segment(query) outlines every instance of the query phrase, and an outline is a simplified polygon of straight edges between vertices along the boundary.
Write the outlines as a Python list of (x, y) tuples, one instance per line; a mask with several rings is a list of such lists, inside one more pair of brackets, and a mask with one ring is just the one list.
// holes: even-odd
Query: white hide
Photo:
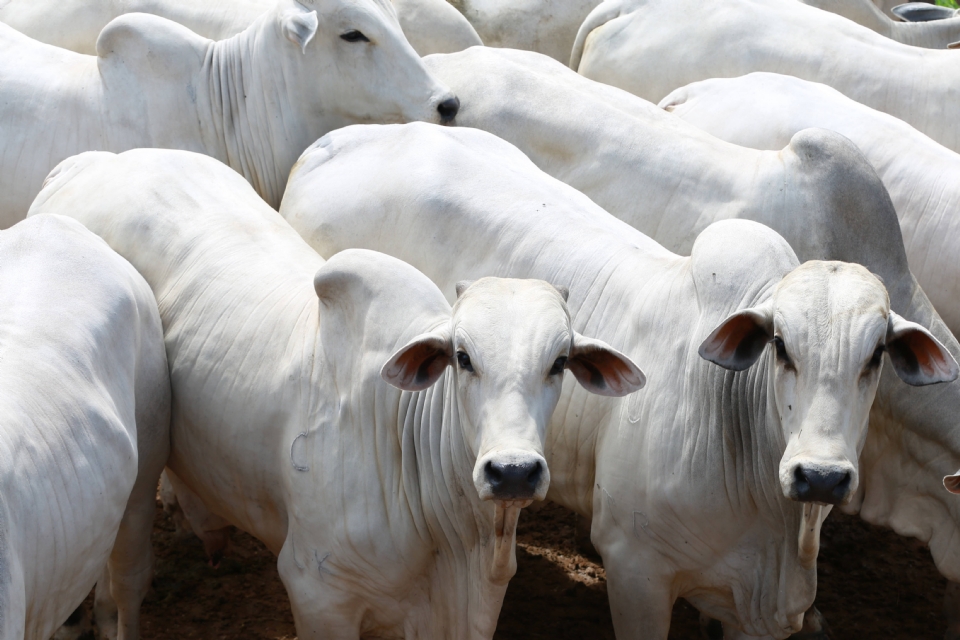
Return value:
[[(48, 640), (98, 582), (97, 601), (119, 613), (119, 640), (139, 638), (139, 607), (152, 579), (152, 550), (150, 544), (157, 482), (169, 450), (170, 391), (160, 323), (154, 297), (141, 276), (101, 240), (73, 220), (57, 216), (39, 216), (0, 233), (0, 298), (0, 377), (3, 381), (0, 457), (4, 461), (0, 478), (0, 636), (4, 640)], [(103, 637), (118, 637), (117, 620), (100, 619)]]
[(755, 73), (739, 78), (702, 81), (674, 91), (661, 102), (663, 108), (715, 136), (733, 143), (759, 149), (780, 149), (798, 132), (809, 127), (821, 127), (839, 132), (855, 143), (877, 171), (889, 193), (898, 215), (911, 270), (952, 332), (960, 336), (960, 246), (954, 247), (960, 228), (960, 155), (938, 144), (903, 121), (855, 102), (828, 86), (778, 74)]
[(568, 61), (577, 31), (584, 19), (601, 0), (448, 0), (469, 20), (486, 46), (512, 48), (533, 51), (546, 55), (564, 63)]
[[(96, 42), (102, 29), (114, 18), (129, 13), (145, 13), (167, 18), (185, 26), (199, 35), (214, 40), (226, 39), (243, 31), (261, 15), (275, 6), (276, 0), (76, 0), (65, 2), (61, 0), (9, 0), (0, 6), (0, 21), (41, 42), (91, 55), (97, 55)], [(420, 55), (455, 52), (482, 43), (470, 23), (445, 0), (392, 0), (399, 22), (407, 39)], [(311, 6), (309, 0), (304, 0), (303, 6)]]
[[(879, 374), (864, 368), (896, 315), (889, 312), (883, 285), (859, 266), (814, 262), (799, 268), (791, 248), (766, 226), (734, 220), (713, 225), (699, 236), (690, 259), (676, 256), (611, 216), (575, 190), (543, 174), (517, 149), (484, 131), (413, 124), (401, 126), (349, 127), (327, 135), (305, 153), (293, 170), (280, 212), (325, 256), (349, 247), (375, 247), (415, 264), (451, 296), (454, 274), (547, 278), (567, 288), (574, 328), (598, 336), (644, 363), (650, 378), (647, 390), (621, 401), (591, 397), (568, 383), (547, 434), (552, 499), (593, 520), (592, 540), (604, 558), (617, 637), (666, 638), (674, 599), (681, 595), (709, 614), (753, 632), (784, 637), (797, 628), (815, 593), (815, 538), (801, 540), (804, 506), (785, 497), (777, 467), (813, 461), (820, 442), (849, 473), (856, 463)], [(704, 360), (696, 349), (715, 328), (739, 321), (730, 315), (748, 310), (761, 321), (725, 334), (752, 338), (748, 350), (758, 364), (737, 375)], [(802, 375), (783, 371), (767, 343), (782, 335)], [(957, 365), (938, 345), (932, 348), (953, 376)], [(819, 353), (830, 354), (831, 367), (819, 367)], [(733, 368), (716, 350), (710, 356)]]
[(728, 0), (710, 7), (709, 19), (693, 20), (689, 17), (704, 11), (699, 0), (607, 0), (592, 11), (580, 28), (569, 66), (589, 78), (621, 88), (656, 103), (674, 89), (703, 79), (741, 76), (756, 71), (783, 73), (830, 85), (856, 101), (901, 118), (945, 146), (960, 152), (960, 127), (952, 116), (954, 104), (960, 101), (960, 68), (956, 51), (934, 51), (901, 44), (842, 17), (792, 0)]
[[(95, 230), (145, 275), (159, 302), (175, 397), (169, 467), (214, 513), (261, 539), (278, 557), (278, 570), (290, 596), (299, 639), (363, 636), (457, 638), (491, 638), (508, 581), (515, 570), (515, 524), (521, 506), (545, 495), (550, 479), (543, 456), (543, 434), (558, 399), (565, 366), (597, 394), (623, 395), (641, 388), (644, 375), (631, 362), (602, 343), (574, 333), (561, 292), (544, 282), (484, 279), (470, 285), (451, 308), (435, 285), (407, 264), (374, 252), (346, 251), (326, 262), (232, 170), (204, 156), (174, 151), (138, 150), (121, 154), (87, 153), (62, 163), (48, 179), (30, 214), (63, 210)], [(528, 464), (526, 493), (500, 494), (487, 467)]]
[[(0, 185), (0, 226), (7, 227), (25, 216), (45, 177), (62, 159), (87, 150), (122, 151), (140, 146), (191, 150), (216, 157), (240, 172), (269, 203), (278, 206), (290, 167), (305, 147), (329, 130), (354, 122), (401, 122), (420, 119), (439, 121), (443, 103), (454, 97), (428, 73), (398, 27), (393, 9), (383, 0), (318, 0), (306, 7), (292, 0), (281, 0), (238, 36), (218, 42), (203, 39), (177, 23), (146, 14), (129, 14), (112, 21), (98, 37), (98, 56), (85, 56), (31, 40), (6, 25), (0, 25)], [(340, 36), (359, 31), (371, 40), (347, 42)]]
[[(783, 235), (802, 259), (834, 259), (863, 264), (882, 278), (890, 293), (892, 309), (927, 328), (959, 358), (960, 346), (909, 271), (897, 214), (878, 176), (851, 142), (837, 133), (808, 129), (797, 134), (781, 152), (757, 151), (724, 142), (624, 91), (586, 79), (550, 59), (527, 52), (477, 49), (453, 55), (431, 56), (424, 61), (437, 76), (463, 95), (465, 107), (457, 120), (465, 126), (483, 128), (518, 146), (539, 168), (578, 189), (609, 212), (677, 252), (688, 254), (699, 232), (714, 221), (737, 217), (760, 221)], [(861, 496), (845, 508), (872, 523), (888, 527), (929, 544), (938, 569), (951, 580), (960, 581), (960, 502), (943, 491), (942, 478), (960, 468), (960, 438), (955, 419), (960, 413), (960, 383), (925, 389), (909, 389), (888, 372), (882, 375), (879, 399), (871, 411), (871, 428), (861, 461)]]
[(954, 18), (922, 22), (902, 22), (887, 15), (871, 0), (801, 0), (804, 4), (840, 15), (891, 39), (913, 46), (936, 49), (945, 49), (950, 44), (960, 41), (960, 19)]

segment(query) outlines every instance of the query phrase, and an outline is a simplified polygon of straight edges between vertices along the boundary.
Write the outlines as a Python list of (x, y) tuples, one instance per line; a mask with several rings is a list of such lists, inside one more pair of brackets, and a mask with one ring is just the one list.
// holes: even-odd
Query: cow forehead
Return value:
[(541, 349), (550, 348), (556, 340), (572, 338), (569, 314), (563, 299), (557, 289), (543, 281), (530, 279), (484, 278), (471, 284), (457, 300), (453, 308), (453, 324), (456, 337), (467, 340), (477, 348), (491, 347), (498, 350), (509, 345), (511, 350)]
[(812, 261), (804, 264), (791, 272), (778, 284), (775, 294), (777, 324), (788, 324), (792, 332), (809, 333), (831, 333), (836, 330), (846, 334), (846, 328), (852, 323), (865, 328), (870, 324), (885, 323), (889, 312), (889, 298), (885, 287), (879, 278), (860, 265), (840, 262)]

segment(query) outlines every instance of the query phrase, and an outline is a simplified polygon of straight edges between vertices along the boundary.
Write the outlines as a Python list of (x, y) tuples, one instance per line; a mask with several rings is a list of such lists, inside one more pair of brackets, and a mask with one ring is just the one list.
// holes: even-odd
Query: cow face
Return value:
[(393, 385), (408, 390), (420, 390), (434, 383), (448, 366), (454, 367), (457, 403), (464, 439), (475, 457), (473, 480), (481, 500), (495, 500), (503, 506), (523, 506), (546, 496), (550, 476), (543, 454), (544, 432), (559, 399), (564, 370), (569, 369), (585, 389), (602, 395), (622, 396), (642, 388), (646, 378), (631, 360), (600, 341), (584, 338), (572, 329), (564, 292), (542, 281), (484, 278), (471, 284), (461, 283), (449, 327), (419, 337), (398, 351), (383, 368), (382, 376)]
[(874, 400), (885, 352), (900, 379), (914, 386), (954, 380), (958, 374), (957, 362), (925, 328), (907, 321), (890, 310), (886, 289), (879, 279), (857, 264), (813, 261), (800, 266), (781, 280), (770, 299), (760, 306), (733, 314), (700, 347), (701, 356), (724, 367), (740, 371), (752, 365), (765, 350), (769, 355), (768, 383), (785, 442), (779, 473), (783, 495), (796, 501), (841, 505), (849, 500), (858, 486), (858, 457), (865, 440), (870, 408)]
[(459, 108), (459, 101), (447, 87), (439, 83), (428, 71), (401, 31), (392, 2), (384, 0), (281, 0), (274, 17), (281, 33), (289, 42), (284, 44), (284, 75), (288, 93), (295, 96), (307, 119), (324, 119), (326, 129), (360, 123), (401, 123), (419, 120), (443, 124), (452, 124)]

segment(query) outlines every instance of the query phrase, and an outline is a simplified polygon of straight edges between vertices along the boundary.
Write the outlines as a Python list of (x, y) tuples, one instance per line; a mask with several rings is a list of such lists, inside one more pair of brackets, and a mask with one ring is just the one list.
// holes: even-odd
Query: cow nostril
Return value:
[(526, 481), (532, 488), (536, 488), (539, 483), (542, 472), (542, 466), (538, 460), (530, 471), (527, 476)]
[(437, 106), (437, 110), (441, 118), (442, 122), (447, 123), (453, 120), (456, 116), (460, 107), (460, 100), (456, 97), (452, 97), (440, 102)]
[(498, 467), (500, 465), (494, 465), (493, 461), (488, 461), (484, 468), (485, 474), (489, 482), (493, 485), (498, 485), (502, 480), (502, 472)]

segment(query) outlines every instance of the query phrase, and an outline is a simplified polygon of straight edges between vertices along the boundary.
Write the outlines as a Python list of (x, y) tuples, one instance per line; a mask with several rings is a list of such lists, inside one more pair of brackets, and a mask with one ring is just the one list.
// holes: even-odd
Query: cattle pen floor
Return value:
[[(231, 639), (270, 640), (294, 640), (295, 632), (287, 598), (276, 571), (274, 557), (252, 537), (235, 532), (230, 550), (217, 569), (209, 567), (198, 539), (177, 537), (171, 519), (158, 507), (154, 535), (157, 566), (153, 587), (143, 606), (142, 636), (144, 640)], [(946, 625), (941, 612), (944, 581), (935, 569), (925, 546), (835, 512), (823, 526), (819, 571), (818, 606), (830, 624), (832, 639), (866, 638), (890, 640), (941, 639)], [(549, 504), (536, 513), (523, 513), (518, 534), (518, 571), (509, 588), (495, 639), (500, 640), (613, 638), (602, 567), (576, 552), (575, 516), (559, 507)], [(674, 610), (671, 640), (699, 640), (698, 616), (692, 607), (680, 600)]]

